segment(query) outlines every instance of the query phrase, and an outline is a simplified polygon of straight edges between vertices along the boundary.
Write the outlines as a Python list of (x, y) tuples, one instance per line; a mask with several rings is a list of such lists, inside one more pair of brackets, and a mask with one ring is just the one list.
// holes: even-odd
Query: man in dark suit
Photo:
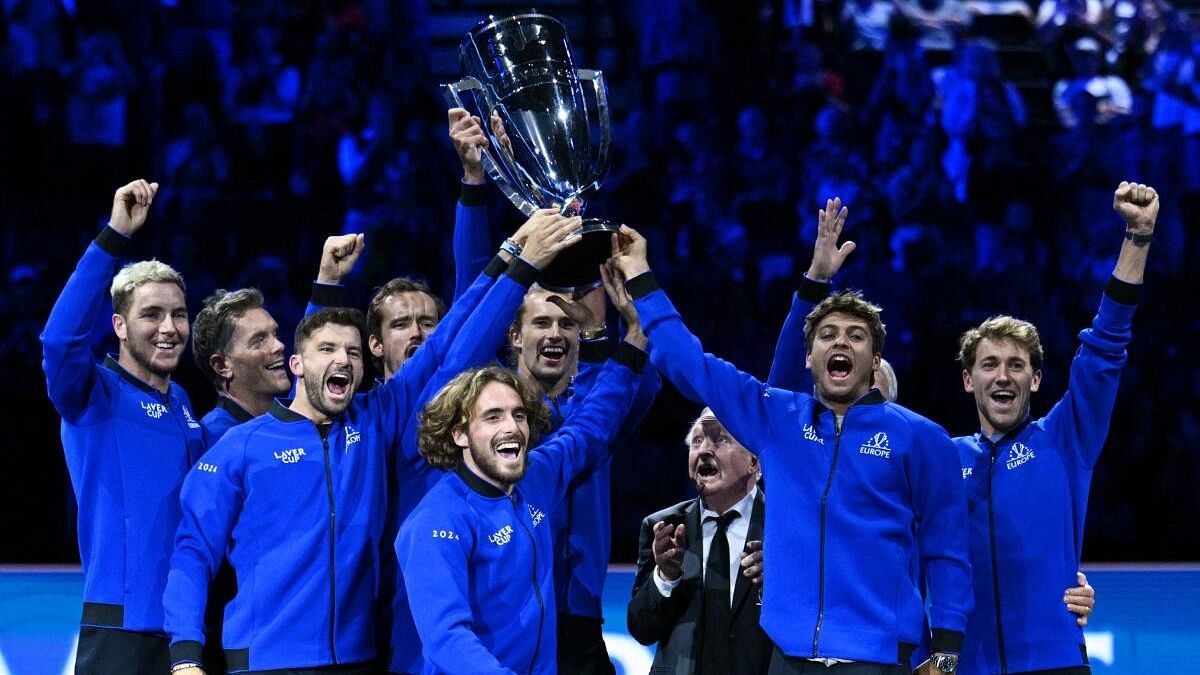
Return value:
[(698, 488), (699, 496), (650, 515), (642, 522), (637, 573), (627, 617), (629, 633), (643, 645), (659, 643), (651, 673), (766, 673), (773, 646), (759, 625), (764, 494), (758, 458), (736, 441), (706, 407), (687, 434), (689, 475)]

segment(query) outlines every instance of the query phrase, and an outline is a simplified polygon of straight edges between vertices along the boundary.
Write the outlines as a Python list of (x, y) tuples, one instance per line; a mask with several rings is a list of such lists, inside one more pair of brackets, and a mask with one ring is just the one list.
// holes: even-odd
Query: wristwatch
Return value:
[(938, 672), (945, 673), (955, 673), (957, 668), (959, 657), (957, 654), (945, 653), (936, 654), (931, 657), (931, 662), (933, 666)]

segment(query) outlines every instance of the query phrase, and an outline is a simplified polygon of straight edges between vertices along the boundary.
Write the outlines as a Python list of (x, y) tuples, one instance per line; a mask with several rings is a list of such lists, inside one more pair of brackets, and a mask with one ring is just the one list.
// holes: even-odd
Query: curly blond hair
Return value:
[(453, 442), (454, 431), (465, 429), (469, 423), (471, 411), (484, 387), (491, 382), (498, 382), (514, 389), (521, 399), (529, 424), (528, 448), (535, 446), (541, 432), (549, 427), (549, 412), (538, 389), (525, 385), (513, 370), (493, 365), (464, 371), (456, 376), (439, 391), (421, 412), (418, 439), (419, 452), (428, 464), (442, 470), (454, 470), (462, 459), (462, 449)]
[(958, 359), (963, 369), (969, 371), (973, 368), (979, 343), (985, 338), (995, 342), (1010, 341), (1029, 352), (1030, 366), (1035, 370), (1040, 369), (1044, 355), (1038, 331), (1032, 323), (1006, 315), (997, 315), (989, 318), (976, 327), (967, 330), (959, 339), (959, 352)]

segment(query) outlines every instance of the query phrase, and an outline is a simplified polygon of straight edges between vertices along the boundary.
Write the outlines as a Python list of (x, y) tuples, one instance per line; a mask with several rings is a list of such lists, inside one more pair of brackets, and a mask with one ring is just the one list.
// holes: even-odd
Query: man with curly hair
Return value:
[(419, 435), (420, 452), (428, 463), (447, 472), (406, 520), (395, 543), (415, 623), (424, 647), (425, 672), (453, 672), (467, 662), (475, 669), (541, 673), (557, 673), (556, 603), (553, 582), (553, 540), (547, 517), (560, 502), (573, 478), (601, 464), (630, 404), (627, 394), (648, 359), (644, 351), (624, 341), (601, 370), (596, 383), (559, 429), (537, 444), (550, 419), (540, 391), (527, 385), (514, 371), (495, 366), (466, 371), (451, 380), (423, 410)]

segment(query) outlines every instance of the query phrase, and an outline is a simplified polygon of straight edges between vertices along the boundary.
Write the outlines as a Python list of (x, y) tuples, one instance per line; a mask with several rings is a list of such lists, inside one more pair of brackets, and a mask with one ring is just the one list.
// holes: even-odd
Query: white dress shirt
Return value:
[[(754, 504), (758, 491), (756, 484), (742, 499), (730, 508), (738, 512), (738, 517), (732, 520), (727, 527), (726, 532), (730, 554), (730, 601), (731, 607), (737, 579), (740, 575), (741, 554), (744, 549)], [(715, 520), (720, 514), (710, 509), (701, 502), (702, 544), (702, 554), (701, 565), (702, 577), (706, 574), (707, 560), (712, 541), (716, 533), (717, 525)], [(656, 566), (653, 577), (656, 586), (663, 597), (670, 597), (672, 591), (679, 584), (680, 578), (673, 581), (664, 579)]]

